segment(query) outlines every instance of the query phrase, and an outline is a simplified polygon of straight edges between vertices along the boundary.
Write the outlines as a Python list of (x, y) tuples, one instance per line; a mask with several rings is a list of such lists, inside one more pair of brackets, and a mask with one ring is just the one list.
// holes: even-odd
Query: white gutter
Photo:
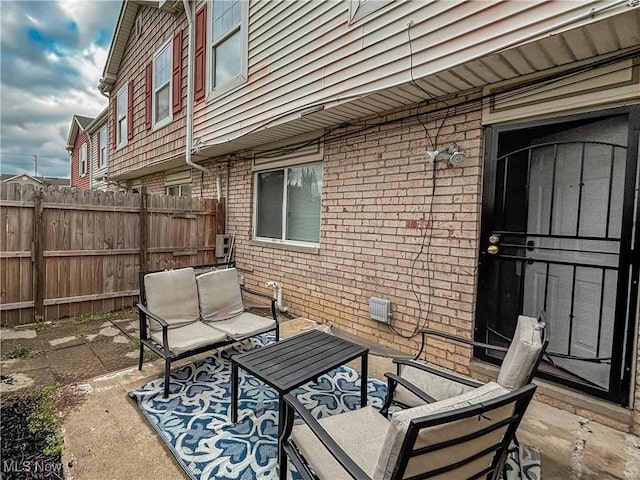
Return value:
[[(189, 41), (188, 50), (188, 64), (187, 87), (187, 99), (185, 153), (185, 163), (189, 166), (214, 176), (213, 171), (194, 163), (191, 159), (193, 146), (193, 125), (194, 95), (192, 85), (192, 80), (195, 68), (194, 61), (194, 37), (193, 33), (194, 17), (194, 13), (191, 7), (195, 8), (195, 1), (191, 6), (189, 0), (183, 0), (183, 4), (188, 22), (188, 37)], [(221, 197), (220, 186), (220, 179), (218, 175), (216, 180), (217, 188), (217, 197), (219, 201)]]

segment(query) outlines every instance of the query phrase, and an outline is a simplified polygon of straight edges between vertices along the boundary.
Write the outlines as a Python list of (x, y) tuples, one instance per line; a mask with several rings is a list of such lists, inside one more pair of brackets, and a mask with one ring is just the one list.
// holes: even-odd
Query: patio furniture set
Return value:
[[(242, 369), (274, 388), (279, 398), (278, 447), (280, 479), (286, 480), (288, 459), (304, 479), (444, 479), (499, 478), (518, 426), (536, 389), (532, 379), (547, 347), (549, 330), (544, 313), (538, 319), (521, 315), (509, 348), (485, 344), (434, 330), (421, 330), (423, 337), (434, 336), (469, 346), (500, 351), (504, 357), (497, 381), (484, 384), (470, 378), (414, 360), (396, 359), (397, 372), (386, 374), (388, 388), (386, 402), (380, 411), (367, 405), (368, 348), (320, 331), (314, 330), (280, 341), (274, 298), (240, 287), (235, 268), (208, 266), (204, 274), (201, 267), (140, 273), (140, 369), (145, 346), (165, 359), (164, 397), (169, 394), (171, 361), (232, 343), (268, 331), (275, 331), (277, 342), (231, 357), (231, 400), (230, 423), (238, 422), (238, 369)], [(293, 394), (293, 390), (358, 357), (361, 363), (360, 398), (361, 408), (317, 420)], [(244, 311), (242, 291), (270, 299), (273, 319), (264, 318)], [(389, 416), (389, 408), (393, 404), (399, 407)]]

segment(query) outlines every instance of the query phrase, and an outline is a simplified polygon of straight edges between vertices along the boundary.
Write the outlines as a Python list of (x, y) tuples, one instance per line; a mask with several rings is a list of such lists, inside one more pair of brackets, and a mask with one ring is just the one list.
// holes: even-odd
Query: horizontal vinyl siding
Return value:
[[(270, 2), (262, 0), (251, 0), (249, 12), (249, 53), (248, 82), (197, 107), (195, 114), (195, 136), (213, 142), (230, 139), (265, 125), (272, 126), (286, 119), (296, 118), (298, 111), (308, 106), (348, 98), (374, 90), (380, 90), (411, 80), (407, 23), (412, 21), (413, 78), (425, 77), (494, 51), (523, 37), (604, 4), (604, 2), (472, 2), (462, 3), (409, 1), (389, 5), (370, 16), (349, 25), (349, 2)], [(432, 95), (442, 95), (448, 90), (463, 90), (501, 79), (501, 72), (495, 72), (487, 64), (484, 76), (470, 75), (461, 68), (441, 75), (448, 85), (445, 91), (433, 87)], [(549, 65), (513, 65), (514, 73), (525, 74)], [(411, 102), (426, 96), (417, 90), (406, 94)]]
[[(117, 80), (112, 91), (109, 109), (109, 118), (113, 120), (117, 92), (132, 79), (134, 87), (133, 119), (134, 135), (125, 147), (115, 150), (110, 140), (109, 163), (109, 175), (116, 175), (154, 163), (158, 163), (184, 153), (185, 145), (185, 124), (186, 108), (183, 107), (179, 115), (174, 115), (172, 123), (155, 130), (147, 130), (145, 124), (145, 67), (152, 59), (155, 52), (168, 41), (172, 40), (177, 29), (187, 30), (186, 14), (175, 15), (149, 7), (139, 8), (138, 16), (142, 16), (141, 36), (136, 35), (135, 27), (132, 29), (118, 74)], [(182, 87), (183, 105), (185, 105), (187, 73), (188, 37), (185, 33), (183, 39), (182, 58), (183, 63), (182, 76)], [(115, 125), (110, 121), (109, 130)], [(110, 138), (116, 132), (109, 132)]]

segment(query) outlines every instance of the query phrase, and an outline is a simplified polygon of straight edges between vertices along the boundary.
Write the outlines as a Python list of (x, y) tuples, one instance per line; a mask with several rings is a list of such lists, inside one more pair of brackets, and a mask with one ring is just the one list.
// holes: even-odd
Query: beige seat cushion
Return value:
[(244, 310), (241, 292), (237, 272), (235, 268), (217, 270), (197, 276), (197, 295), (199, 300), (200, 310), (200, 315), (203, 321), (210, 322), (226, 320), (241, 314)]
[[(388, 432), (384, 441), (385, 447), (379, 459), (373, 478), (378, 479), (389, 479), (396, 465), (411, 420), (446, 411), (450, 411), (487, 401), (509, 392), (495, 382), (491, 382), (461, 395), (437, 402), (399, 411), (393, 414)], [(410, 459), (405, 475), (407, 477), (453, 464), (473, 454), (481, 451), (501, 439), (507, 428), (500, 428), (488, 435), (441, 450), (416, 456)], [(514, 403), (505, 406), (482, 415), (428, 428), (421, 429), (413, 448), (421, 448), (472, 433), (510, 416), (514, 410)], [(493, 451), (456, 470), (433, 478), (440, 480), (459, 478), (468, 478), (488, 467), (493, 457)]]
[[(177, 355), (190, 350), (210, 344), (219, 342), (228, 339), (226, 334), (200, 321), (197, 321), (184, 326), (168, 329), (168, 337), (169, 347), (172, 353)], [(162, 332), (155, 331), (151, 333), (151, 338), (156, 342), (161, 345), (163, 344)]]
[(276, 321), (272, 319), (245, 312), (235, 317), (225, 320), (207, 322), (208, 325), (212, 326), (221, 331), (226, 333), (230, 337), (237, 339), (243, 339), (249, 337), (274, 329), (276, 325)]
[(543, 338), (542, 340), (544, 324), (540, 323), (536, 318), (520, 315), (518, 321), (514, 337), (502, 363), (497, 382), (505, 388), (509, 390), (514, 390), (524, 385), (531, 373), (542, 348)]
[[(169, 324), (169, 328), (180, 327), (199, 320), (199, 307), (195, 275), (192, 267), (170, 270), (148, 274), (144, 278), (146, 298), (146, 304), (149, 310), (162, 318)], [(148, 320), (150, 331), (157, 331), (162, 329), (156, 321)]]
[[(357, 410), (321, 419), (320, 423), (331, 436), (368, 475), (372, 476), (379, 457), (385, 446), (384, 442), (390, 422), (381, 415), (373, 408), (368, 406)], [(293, 428), (291, 438), (304, 457), (309, 460), (314, 471), (321, 480), (353, 480), (306, 425), (298, 425)]]
[[(406, 365), (401, 365), (400, 376), (427, 393), (437, 401), (456, 396), (472, 390), (477, 387), (468, 386), (419, 369)], [(413, 407), (425, 404), (423, 400), (413, 394), (408, 390), (402, 386), (398, 385), (394, 393), (394, 400), (410, 407)], [(428, 365), (433, 369), (449, 373), (445, 370)], [(474, 380), (455, 373), (455, 375), (464, 378), (475, 381)]]

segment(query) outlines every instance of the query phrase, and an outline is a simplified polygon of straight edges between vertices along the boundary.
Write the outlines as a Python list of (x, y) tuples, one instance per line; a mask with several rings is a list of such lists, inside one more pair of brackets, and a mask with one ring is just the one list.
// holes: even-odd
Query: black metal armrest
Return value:
[(393, 362), (399, 365), (403, 365), (419, 369), (428, 373), (439, 376), (448, 380), (472, 387), (476, 388), (482, 386), (483, 384), (439, 369), (431, 367), (423, 363), (405, 359), (393, 359)]
[(241, 286), (241, 291), (246, 292), (253, 295), (267, 299), (271, 302), (271, 306), (272, 316), (275, 321), (278, 322), (276, 311), (276, 302), (277, 302), (276, 298), (270, 295), (250, 289), (244, 286)]
[[(387, 377), (388, 381), (402, 386), (418, 397), (426, 403), (432, 403), (436, 402), (436, 399), (429, 395), (418, 387), (407, 380), (397, 375), (390, 373), (385, 373), (385, 377)], [(391, 388), (388, 389), (391, 390)]]
[[(291, 393), (284, 396), (285, 407), (290, 406), (301, 418), (331, 454), (354, 479), (359, 480), (372, 480), (353, 460), (339, 445), (304, 406)], [(281, 441), (288, 441), (285, 437)]]
[(276, 302), (276, 298), (270, 295), (250, 289), (246, 287), (242, 286), (241, 285), (241, 290), (256, 296), (262, 297), (271, 301), (272, 302)]
[(421, 333), (423, 337), (430, 335), (445, 338), (449, 340), (468, 345), (475, 347), (484, 348), (503, 352), (507, 352), (508, 348), (500, 346), (479, 342), (463, 337), (433, 329), (422, 329), (418, 331)]
[(164, 328), (168, 327), (168, 323), (161, 317), (154, 313), (149, 310), (145, 305), (139, 303), (135, 306), (147, 316), (158, 323), (159, 324)]
[[(144, 315), (145, 323), (147, 318), (154, 321), (160, 325), (162, 329), (163, 345), (165, 352), (168, 356), (170, 349), (168, 342), (168, 323), (161, 317), (149, 310), (144, 304), (138, 303), (136, 306), (141, 313), (142, 313), (140, 321), (140, 331), (141, 339), (146, 339), (146, 325), (142, 325), (144, 324), (142, 318)], [(145, 332), (143, 338), (143, 331)]]

